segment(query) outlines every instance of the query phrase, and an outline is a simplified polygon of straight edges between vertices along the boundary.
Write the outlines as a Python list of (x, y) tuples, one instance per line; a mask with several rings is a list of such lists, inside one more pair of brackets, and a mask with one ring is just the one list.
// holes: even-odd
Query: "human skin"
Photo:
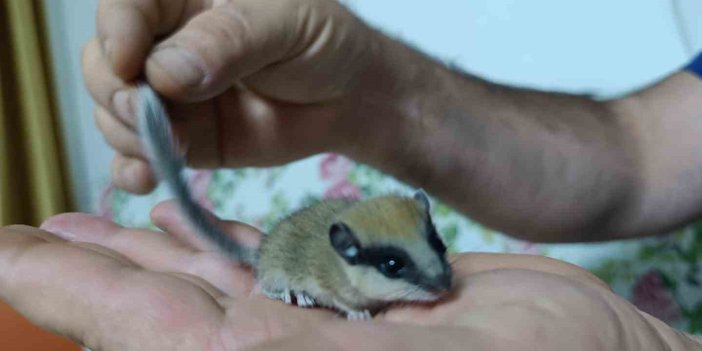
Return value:
[(142, 75), (169, 101), (171, 114), (191, 165), (204, 168), (278, 165), (323, 151), (338, 152), (373, 166), (415, 186), (419, 186), (483, 224), (522, 239), (543, 242), (597, 241), (659, 234), (683, 225), (702, 215), (702, 192), (689, 190), (702, 188), (702, 163), (697, 155), (702, 148), (702, 81), (688, 72), (678, 72), (649, 87), (614, 100), (600, 101), (583, 96), (533, 91), (494, 84), (445, 66), (367, 26), (337, 2), (332, 0), (230, 1), (178, 0), (101, 0), (97, 20), (98, 35), (85, 48), (83, 61), (86, 84), (97, 102), (96, 121), (108, 141), (118, 152), (113, 165), (114, 181), (120, 187), (139, 194), (150, 191), (156, 184), (134, 131), (133, 84)]
[[(394, 306), (371, 321), (350, 322), (325, 309), (304, 309), (267, 299), (256, 292), (252, 271), (235, 263), (191, 231), (181, 220), (173, 202), (156, 206), (152, 214), (153, 222), (168, 233), (118, 227), (114, 223), (83, 214), (65, 214), (49, 219), (41, 229), (19, 226), (0, 228), (0, 298), (39, 325), (97, 351), (122, 350), (387, 350), (392, 349), (415, 350), (594, 350), (702, 350), (702, 344), (686, 334), (676, 331), (617, 296), (602, 282), (585, 270), (563, 262), (537, 256), (469, 253), (452, 256), (452, 264), (456, 273), (455, 292), (436, 305), (412, 305)], [(236, 239), (255, 246), (261, 234), (254, 229), (237, 222), (221, 222), (222, 227)]]

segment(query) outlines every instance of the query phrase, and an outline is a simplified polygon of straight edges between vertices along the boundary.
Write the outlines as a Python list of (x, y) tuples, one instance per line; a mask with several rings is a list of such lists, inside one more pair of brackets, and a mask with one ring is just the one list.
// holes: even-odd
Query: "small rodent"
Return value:
[(429, 198), (421, 189), (413, 197), (395, 196), (383, 196), (362, 201), (347, 199), (325, 200), (296, 212), (281, 221), (264, 237), (258, 250), (247, 248), (232, 240), (213, 223), (207, 213), (192, 198), (183, 175), (185, 163), (172, 132), (167, 114), (157, 95), (148, 85), (143, 84), (138, 87), (140, 102), (138, 112), (140, 135), (153, 168), (157, 174), (171, 189), (185, 216), (199, 233), (211, 240), (237, 260), (254, 268), (258, 283), (266, 296), (303, 307), (322, 306), (344, 312), (348, 319), (368, 319), (375, 312), (393, 302), (436, 302), (452, 288), (452, 270), (446, 258), (446, 247), (439, 236), (431, 219)]

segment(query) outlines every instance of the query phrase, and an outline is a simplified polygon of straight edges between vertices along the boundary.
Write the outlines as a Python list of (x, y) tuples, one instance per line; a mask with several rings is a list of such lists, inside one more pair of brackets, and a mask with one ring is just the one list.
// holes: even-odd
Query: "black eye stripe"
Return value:
[(426, 226), (427, 234), (427, 239), (432, 248), (438, 252), (438, 253), (443, 254), (447, 251), (447, 249), (438, 233), (434, 224), (431, 218), (432, 217), (428, 217)]
[(372, 266), (375, 266), (382, 263), (388, 256), (396, 257), (404, 261), (405, 265), (408, 267), (414, 267), (414, 262), (405, 251), (404, 251), (392, 246), (384, 246), (380, 247), (373, 247), (363, 248), (359, 254), (359, 263)]
[[(390, 246), (384, 246), (380, 247), (371, 247), (360, 249), (358, 264), (365, 265), (373, 268), (390, 279), (397, 279), (402, 280), (410, 284), (418, 286), (424, 289), (435, 289), (436, 283), (436, 277), (427, 277), (424, 273), (414, 262), (406, 252), (396, 247)], [(401, 261), (401, 267), (396, 270), (389, 269), (388, 259), (396, 259)], [(441, 260), (444, 265), (449, 266), (442, 254)]]
[(447, 249), (445, 245), (439, 236), (438, 233), (434, 232), (429, 238), (429, 242), (433, 249), (437, 251), (438, 253), (443, 254), (447, 251)]
[(390, 279), (402, 279), (414, 284), (418, 281), (417, 277), (420, 275), (414, 262), (406, 252), (395, 247), (388, 246), (382, 247), (371, 247), (362, 249), (359, 258), (359, 263), (373, 268), (385, 276)]

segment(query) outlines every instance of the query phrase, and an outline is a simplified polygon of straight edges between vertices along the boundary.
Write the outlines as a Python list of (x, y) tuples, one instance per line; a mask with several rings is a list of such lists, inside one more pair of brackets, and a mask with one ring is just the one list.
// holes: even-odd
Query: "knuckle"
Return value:
[[(193, 22), (193, 29), (196, 36), (204, 40), (200, 43), (208, 47), (227, 47), (229, 55), (235, 55), (245, 50), (251, 37), (251, 27), (246, 18), (240, 11), (233, 6), (224, 6), (218, 11), (213, 11), (210, 16), (197, 18)], [(226, 46), (221, 45), (226, 42)]]

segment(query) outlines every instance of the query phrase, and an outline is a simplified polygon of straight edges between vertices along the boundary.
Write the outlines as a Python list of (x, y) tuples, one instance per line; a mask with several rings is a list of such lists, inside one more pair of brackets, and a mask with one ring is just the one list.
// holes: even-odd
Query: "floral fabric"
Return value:
[[(682, 330), (702, 335), (702, 275), (699, 264), (702, 253), (702, 224), (694, 225), (669, 235), (655, 238), (599, 244), (540, 245), (512, 239), (482, 226), (459, 214), (439, 202), (434, 202), (433, 211), (436, 225), (451, 251), (458, 252), (470, 251), (519, 253), (548, 256), (570, 262), (590, 270), (606, 282), (621, 296), (631, 301), (640, 309)], [(318, 199), (342, 197), (362, 198), (389, 193), (410, 193), (413, 189), (364, 165), (357, 164), (342, 156), (333, 153), (317, 156), (282, 167), (263, 169), (247, 169), (204, 171), (189, 171), (190, 185), (197, 201), (223, 218), (244, 221), (266, 231), (283, 216)], [(147, 214), (155, 204), (169, 197), (163, 187), (148, 196), (133, 196), (109, 187), (105, 190), (101, 203), (100, 214), (123, 225), (137, 227), (153, 227)]]

